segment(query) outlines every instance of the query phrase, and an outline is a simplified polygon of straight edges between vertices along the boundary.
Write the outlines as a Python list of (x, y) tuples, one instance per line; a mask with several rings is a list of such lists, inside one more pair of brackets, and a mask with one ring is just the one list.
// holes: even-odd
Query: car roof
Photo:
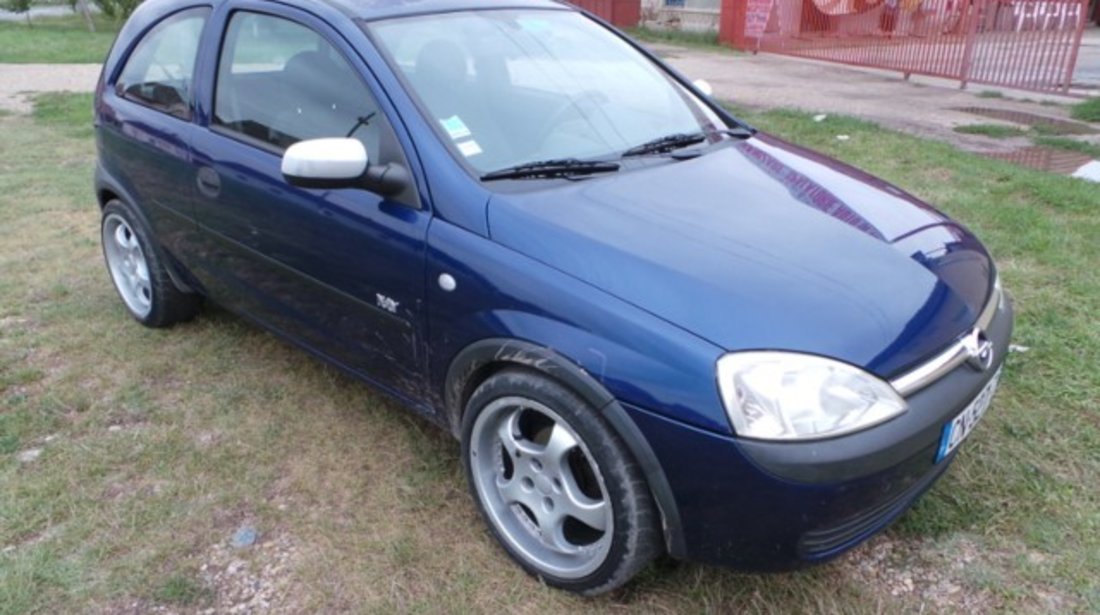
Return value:
[(574, 7), (557, 0), (323, 0), (353, 18), (371, 20), (421, 14), (483, 9), (522, 8), (542, 8), (561, 9)]

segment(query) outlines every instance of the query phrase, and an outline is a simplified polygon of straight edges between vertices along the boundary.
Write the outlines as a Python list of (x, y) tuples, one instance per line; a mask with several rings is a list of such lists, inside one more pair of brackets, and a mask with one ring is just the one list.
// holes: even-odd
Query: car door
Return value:
[(287, 146), (304, 139), (354, 136), (364, 143), (372, 164), (409, 164), (389, 118), (345, 42), (324, 24), (302, 11), (281, 8), (233, 11), (229, 14), (214, 72), (207, 127), (194, 140), (197, 194), (195, 211), (204, 247), (200, 275), (213, 297), (299, 343), (411, 400), (422, 398), (420, 346), (424, 281), (424, 241), (430, 217), (413, 187), (390, 199), (363, 189), (306, 189), (289, 185), (280, 173), (281, 156)]
[(116, 75), (109, 75), (96, 116), (101, 168), (137, 202), (160, 242), (176, 257), (184, 253), (187, 241), (193, 234), (191, 176), (193, 172), (189, 143), (198, 128), (192, 123), (193, 111), (192, 83), (200, 39), (211, 10), (209, 6), (195, 6), (172, 13), (151, 27), (136, 43)]

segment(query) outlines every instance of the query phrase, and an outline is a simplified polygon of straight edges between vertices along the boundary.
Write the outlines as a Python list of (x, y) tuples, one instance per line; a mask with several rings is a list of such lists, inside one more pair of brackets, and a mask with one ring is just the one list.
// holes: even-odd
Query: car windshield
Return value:
[(641, 53), (597, 23), (574, 11), (497, 9), (425, 15), (372, 22), (365, 25), (453, 151), (481, 174), (536, 161), (615, 159), (625, 151), (668, 135), (682, 135), (727, 128), (716, 114)]

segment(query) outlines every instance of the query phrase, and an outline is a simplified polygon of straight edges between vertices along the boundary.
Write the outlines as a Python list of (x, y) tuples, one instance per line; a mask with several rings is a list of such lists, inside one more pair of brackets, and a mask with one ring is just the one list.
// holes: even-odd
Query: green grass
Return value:
[(1093, 144), (1088, 142), (1063, 137), (1051, 136), (1040, 136), (1033, 139), (1036, 144), (1054, 148), (1077, 152), (1091, 156), (1100, 160), (1100, 145)]
[(977, 93), (976, 95), (978, 98), (995, 99), (999, 99), (1004, 98), (1004, 94), (1000, 91), (988, 90), (984, 90)]
[(963, 134), (981, 135), (997, 139), (1001, 139), (1025, 136), (1027, 134), (1025, 130), (1015, 126), (999, 124), (995, 124), (979, 123), (959, 126), (955, 127), (953, 131)]
[(95, 16), (96, 32), (89, 32), (82, 16), (74, 15), (58, 18), (54, 17), (35, 19), (29, 27), (25, 21), (11, 22), (0, 22), (0, 63), (99, 63), (104, 60), (117, 32), (119, 26), (116, 22), (100, 15)]
[[(954, 127), (955, 132), (963, 134), (979, 135), (994, 139), (1006, 139), (1022, 137), (1029, 137), (1034, 143), (1089, 153), (1096, 148), (1088, 143), (1067, 138), (1062, 135), (1069, 134), (1080, 134), (1088, 131), (1060, 125), (1037, 123), (1029, 127), (1022, 127), (1004, 124), (979, 123), (958, 126)], [(1078, 123), (1074, 126), (1083, 126)]]
[[(110, 285), (99, 254), (96, 210), (90, 189), (95, 149), (84, 131), (86, 96), (40, 97), (38, 115), (0, 117), (0, 433), (0, 613), (228, 610), (249, 582), (271, 585), (275, 612), (749, 612), (753, 613), (1084, 612), (1100, 610), (1100, 493), (1100, 333), (1094, 315), (1100, 312), (1100, 193), (1094, 184), (1022, 169), (833, 114), (818, 124), (809, 114), (785, 111), (743, 113), (753, 124), (871, 171), (940, 206), (975, 230), (993, 251), (1018, 312), (1015, 341), (1031, 351), (1009, 356), (1002, 390), (950, 472), (892, 530), (839, 562), (790, 575), (751, 575), (661, 560), (625, 590), (593, 601), (545, 589), (513, 566), (486, 533), (464, 485), (455, 442), (362, 385), (221, 310), (209, 306), (195, 322), (162, 331), (145, 330), (128, 318)], [(246, 522), (262, 536), (255, 546), (234, 550), (229, 537)], [(31, 448), (43, 449), (37, 460), (20, 464), (17, 455)]]
[(1071, 115), (1076, 119), (1091, 122), (1100, 122), (1100, 97), (1095, 97), (1074, 105), (1071, 109)]
[(94, 96), (90, 93), (49, 92), (35, 95), (34, 101), (33, 117), (42, 123), (63, 127), (67, 132), (67, 136), (78, 138), (90, 138), (93, 134), (92, 124)]
[(625, 30), (634, 38), (643, 42), (660, 43), (733, 53), (741, 53), (731, 47), (724, 45), (720, 45), (717, 32), (698, 32), (679, 30), (659, 29), (644, 27), (636, 27)]
[(209, 592), (202, 584), (191, 577), (180, 574), (173, 574), (159, 586), (153, 596), (156, 602), (164, 604), (175, 604), (185, 606), (195, 604), (208, 597)]

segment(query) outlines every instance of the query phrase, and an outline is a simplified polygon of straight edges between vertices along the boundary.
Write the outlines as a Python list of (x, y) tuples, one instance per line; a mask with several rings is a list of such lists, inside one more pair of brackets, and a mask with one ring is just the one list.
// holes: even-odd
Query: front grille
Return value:
[(997, 278), (993, 290), (974, 327), (943, 351), (920, 365), (899, 376), (891, 379), (890, 383), (901, 396), (906, 398), (926, 387), (931, 385), (960, 365), (970, 357), (971, 349), (969, 338), (984, 336), (1003, 305), (1004, 293)]
[(910, 486), (881, 503), (854, 516), (832, 527), (809, 531), (803, 534), (798, 543), (798, 554), (805, 559), (818, 559), (832, 555), (855, 545), (883, 528), (902, 514), (948, 467), (949, 463), (942, 462)]

